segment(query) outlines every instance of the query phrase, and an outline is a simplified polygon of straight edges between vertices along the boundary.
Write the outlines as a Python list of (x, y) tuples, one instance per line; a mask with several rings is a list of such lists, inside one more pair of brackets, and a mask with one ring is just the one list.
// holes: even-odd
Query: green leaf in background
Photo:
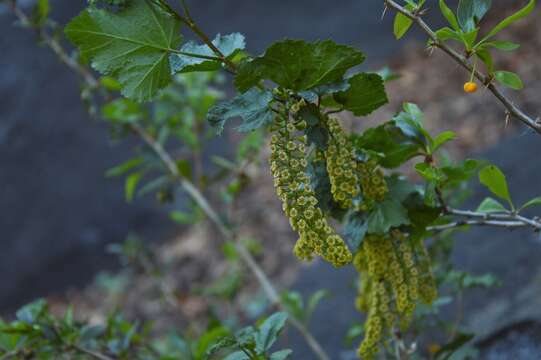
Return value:
[(517, 12), (503, 20), (498, 24), (485, 36), (481, 42), (484, 42), (512, 24), (513, 23), (525, 17), (531, 13), (535, 7), (536, 0), (530, 0), (526, 6), (521, 9)]
[(522, 210), (529, 207), (534, 206), (541, 206), (541, 196), (530, 200), (523, 205), (521, 206), (520, 210)]
[(401, 225), (406, 225), (410, 223), (407, 210), (403, 207), (401, 203), (395, 199), (388, 198), (382, 202), (377, 204), (368, 217), (367, 222), (368, 230), (367, 228), (368, 233), (382, 234), (388, 232), (391, 227), (397, 227)]
[(145, 113), (141, 106), (137, 103), (129, 99), (119, 98), (104, 105), (101, 109), (102, 115), (105, 119), (115, 123), (123, 124), (136, 122), (140, 120), (144, 117)]
[(494, 71), (494, 63), (493, 58), (490, 52), (485, 48), (479, 48), (481, 49), (477, 49), (475, 53), (480, 60), (485, 64), (489, 73), (493, 73)]
[(486, 47), (491, 47), (504, 51), (512, 51), (518, 49), (520, 46), (520, 44), (515, 43), (508, 41), (500, 41), (496, 40), (494, 41), (486, 42), (481, 46)]
[(446, 4), (444, 0), (439, 0), (439, 3), (440, 9), (442, 13), (454, 30), (458, 30), (460, 29), (459, 24), (454, 13), (453, 12)]
[(485, 213), (502, 212), (506, 212), (508, 211), (501, 203), (496, 200), (492, 198), (485, 198), (481, 203), (477, 209), (476, 211), (479, 212)]
[(431, 151), (434, 152), (438, 150), (441, 146), (450, 141), (455, 139), (456, 137), (456, 133), (452, 131), (445, 131), (435, 136), (437, 137), (433, 139), (431, 146)]
[(273, 100), (272, 92), (265, 90), (261, 90), (254, 88), (242, 94), (238, 95), (231, 100), (219, 102), (210, 109), (207, 115), (207, 119), (211, 125), (217, 129), (218, 135), (222, 132), (227, 121), (238, 116), (242, 118), (241, 124), (236, 129), (241, 132), (249, 132), (272, 122), (274, 116), (269, 103)]
[(305, 321), (307, 322), (312, 316), (320, 302), (325, 299), (329, 297), (330, 295), (329, 291), (324, 289), (320, 289), (313, 293), (309, 298), (307, 303), (306, 310)]
[(435, 359), (439, 360), (444, 359), (446, 360), (451, 358), (451, 356), (467, 343), (474, 338), (474, 334), (458, 333), (451, 341), (443, 346), (435, 355)]
[(235, 351), (224, 358), (224, 360), (250, 360), (250, 358), (245, 352), (241, 351)]
[(504, 71), (496, 71), (494, 74), (497, 81), (501, 84), (507, 87), (517, 90), (519, 90), (523, 88), (523, 83), (519, 76), (512, 72)]
[(343, 105), (345, 109), (351, 111), (354, 115), (359, 116), (367, 115), (388, 102), (387, 97), (383, 83), (383, 79), (377, 74), (373, 73), (358, 73), (349, 79), (348, 81), (350, 85), (346, 91), (338, 92), (334, 95), (335, 101)]
[(401, 13), (397, 13), (395, 16), (393, 27), (393, 32), (395, 36), (396, 39), (401, 39), (406, 33), (410, 28), (413, 23), (413, 20), (406, 16)]
[(129, 160), (121, 164), (107, 170), (105, 175), (107, 176), (105, 177), (115, 177), (120, 176), (137, 167), (143, 163), (144, 159), (141, 157), (137, 157)]
[(255, 340), (255, 349), (258, 354), (262, 354), (269, 350), (276, 340), (279, 334), (284, 327), (287, 319), (288, 318), (288, 314), (284, 312), (279, 312), (272, 315), (265, 320), (261, 325), (257, 333), (254, 338)]
[[(199, 71), (212, 71), (220, 69), (222, 62), (215, 60), (209, 60), (175, 53), (170, 55), (171, 73), (181, 73)], [(245, 39), (243, 35), (239, 33), (233, 33), (225, 36), (218, 34), (212, 42), (224, 55), (228, 59), (233, 58), (237, 53), (245, 48)], [(206, 44), (200, 45), (190, 40), (180, 48), (181, 52), (211, 57), (216, 56), (214, 52)]]
[(272, 353), (269, 360), (284, 360), (288, 358), (292, 353), (292, 350), (288, 349), (283, 349), (285, 350), (282, 350)]
[(158, 90), (168, 85), (171, 80), (169, 58), (169, 53), (178, 47), (181, 41), (181, 37), (179, 33), (180, 23), (170, 14), (150, 0), (133, 0), (125, 9), (115, 12), (90, 6), (68, 24), (65, 29), (66, 37), (79, 48), (82, 56), (91, 60), (92, 67), (101, 73), (115, 77), (122, 86), (122, 94), (137, 101), (151, 100)]
[(513, 210), (514, 207), (509, 193), (508, 186), (505, 176), (499, 168), (493, 165), (485, 166), (479, 173), (480, 182), (488, 188), (492, 193), (501, 198), (507, 201), (510, 205)]
[(459, 3), (457, 12), (458, 22), (460, 26), (464, 32), (470, 32), (476, 28), (477, 24), (484, 16), (491, 7), (491, 0), (460, 0)]
[(133, 200), (135, 193), (136, 188), (142, 177), (142, 173), (138, 172), (130, 174), (126, 179), (125, 182), (125, 197), (126, 201), (130, 202)]
[(337, 44), (330, 40), (321, 41), (310, 43), (300, 40), (285, 40), (272, 44), (262, 56), (241, 63), (235, 80), (235, 84), (238, 90), (243, 92), (258, 84), (262, 80), (271, 80), (282, 87), (291, 89), (296, 91), (307, 90), (323, 85), (341, 82), (344, 75), (347, 70), (362, 63), (365, 58), (361, 52), (351, 47)]

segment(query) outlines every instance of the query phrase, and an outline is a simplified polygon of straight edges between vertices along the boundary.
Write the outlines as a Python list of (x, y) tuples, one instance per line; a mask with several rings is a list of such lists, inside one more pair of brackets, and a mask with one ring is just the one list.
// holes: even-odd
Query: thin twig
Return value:
[(446, 210), (448, 214), (467, 217), (472, 218), (480, 218), (484, 221), (491, 220), (498, 220), (510, 223), (515, 222), (520, 223), (524, 226), (532, 227), (537, 231), (541, 230), (541, 222), (537, 220), (531, 219), (525, 217), (511, 212), (505, 213), (485, 213), (467, 210), (462, 210), (451, 208), (447, 208)]
[[(282, 303), (277, 291), (270, 279), (243, 244), (239, 241), (236, 235), (224, 222), (196, 186), (181, 175), (174, 160), (160, 144), (142, 128), (135, 124), (130, 124), (131, 129), (155, 152), (173, 177), (178, 180), (184, 191), (192, 198), (215, 225), (224, 238), (234, 243), (243, 261), (256, 278), (271, 303), (286, 311), (286, 307)], [(67, 66), (82, 76), (84, 81), (94, 89), (99, 88), (99, 83), (88, 69), (69, 57), (66, 52), (59, 43), (49, 36), (42, 29), (31, 27), (48, 47), (52, 49)], [(319, 360), (330, 360), (330, 358), (303, 323), (293, 317), (289, 317), (289, 321), (301, 334)], [(224, 62), (229, 62), (225, 57), (196, 26), (191, 22), (191, 27)], [(13, 3), (12, 10), (20, 20), (30, 24), (25, 14)], [(235, 70), (235, 65), (231, 62), (230, 69)], [(99, 360), (111, 360), (105, 356)]]
[(472, 67), (467, 58), (460, 54), (450, 47), (444, 42), (439, 40), (436, 34), (426, 23), (421, 17), (421, 14), (412, 12), (392, 0), (384, 0), (385, 5), (406, 16), (415, 22), (430, 38), (435, 46), (441, 49), (459, 64), (470, 72), (474, 74), (477, 79), (486, 86), (503, 105), (506, 109), (507, 113), (513, 116), (541, 135), (541, 121), (533, 118), (528, 115), (519, 108), (498, 89), (494, 84), (491, 77), (485, 75)]
[(448, 223), (443, 225), (439, 225), (427, 227), (427, 231), (431, 231), (438, 232), (442, 231), (471, 225), (499, 227), (514, 228), (524, 227), (528, 226), (525, 223), (517, 221), (513, 222), (509, 221), (501, 221), (479, 220), (464, 220), (462, 221), (456, 221)]
[(112, 358), (101, 353), (96, 352), (82, 347), (77, 345), (72, 345), (73, 349), (83, 354), (93, 357), (94, 359), (101, 360), (114, 360), (114, 358)]

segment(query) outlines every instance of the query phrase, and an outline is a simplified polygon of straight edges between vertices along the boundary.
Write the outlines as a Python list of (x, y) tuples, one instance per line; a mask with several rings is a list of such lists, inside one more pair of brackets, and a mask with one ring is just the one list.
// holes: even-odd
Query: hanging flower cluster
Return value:
[(359, 210), (368, 211), (372, 209), (375, 203), (383, 201), (388, 189), (382, 169), (378, 167), (377, 161), (373, 158), (357, 164), (358, 176), (360, 178), (363, 200), (359, 207)]
[(299, 136), (295, 133), (303, 126), (301, 122), (297, 128), (289, 119), (287, 115), (276, 117), (275, 126), (278, 129), (271, 139), (271, 154), (270, 159), (271, 169), (277, 194), (282, 201), (283, 209), (290, 221), (291, 227), (300, 234), (294, 249), (295, 254), (301, 259), (306, 260), (312, 259), (314, 252), (337, 267), (351, 263), (352, 255), (343, 240), (328, 223), (318, 203), (306, 172), (307, 163), (305, 150), (306, 136)]
[(398, 319), (400, 328), (407, 327), (412, 318), (416, 303), (419, 298), (426, 303), (431, 304), (437, 296), (437, 292), (425, 246), (419, 241), (413, 241), (398, 230), (392, 230), (389, 235), (367, 235), (354, 259), (354, 264), (361, 275), (361, 283), (356, 303), (359, 310), (367, 312), (368, 316), (365, 327), (365, 337), (359, 348), (358, 353), (363, 359), (372, 359), (377, 352), (384, 331), (391, 331)]
[(346, 209), (352, 207), (352, 200), (360, 193), (359, 182), (357, 175), (357, 163), (354, 157), (354, 152), (351, 144), (336, 118), (327, 118), (327, 124), (330, 136), (325, 154), (327, 170), (331, 186), (331, 192), (334, 199), (341, 207)]

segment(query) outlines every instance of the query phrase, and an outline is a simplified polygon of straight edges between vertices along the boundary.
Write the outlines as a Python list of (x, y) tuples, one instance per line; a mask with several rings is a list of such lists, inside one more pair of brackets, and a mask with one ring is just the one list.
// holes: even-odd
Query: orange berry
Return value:
[(466, 82), (464, 85), (464, 91), (467, 93), (472, 93), (476, 92), (478, 87), (476, 83), (474, 82)]

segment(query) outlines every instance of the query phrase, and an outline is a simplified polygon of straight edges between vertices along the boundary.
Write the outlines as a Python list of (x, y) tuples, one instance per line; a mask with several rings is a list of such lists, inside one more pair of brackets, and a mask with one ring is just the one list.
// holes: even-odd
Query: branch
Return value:
[(460, 210), (447, 207), (444, 212), (447, 214), (469, 218), (473, 218), (475, 220), (459, 220), (446, 224), (428, 227), (427, 231), (441, 231), (461, 227), (467, 225), (486, 226), (503, 227), (511, 229), (514, 228), (531, 227), (536, 231), (541, 231), (541, 222), (537, 219), (530, 219), (520, 215), (512, 213), (485, 213), (466, 210)]
[[(225, 239), (233, 242), (243, 261), (256, 278), (269, 300), (272, 304), (287, 312), (286, 308), (282, 303), (277, 291), (270, 279), (243, 244), (239, 242), (235, 233), (226, 225), (201, 192), (188, 180), (180, 174), (175, 162), (166, 150), (147, 132), (136, 124), (130, 124), (131, 129), (155, 152), (173, 177), (179, 181), (181, 187), (201, 208), (218, 229)], [(49, 48), (51, 48), (68, 67), (82, 76), (84, 81), (94, 89), (99, 88), (99, 83), (88, 69), (69, 57), (66, 52), (59, 43), (40, 28), (31, 27)], [(289, 317), (288, 321), (299, 331), (319, 360), (330, 360), (330, 358), (303, 323), (293, 317)], [(191, 24), (190, 28), (200, 36), (207, 45), (234, 71), (236, 66), (227, 59), (212, 43), (205, 34), (200, 31), (192, 21), (182, 18)], [(13, 3), (11, 8), (15, 14), (23, 23), (30, 24), (25, 14)], [(103, 357), (99, 360), (111, 360), (107, 357)], [(97, 355), (86, 352), (89, 355)]]
[(460, 54), (450, 47), (444, 42), (440, 41), (433, 30), (422, 19), (420, 14), (412, 12), (403, 7), (392, 0), (384, 0), (385, 5), (406, 16), (415, 22), (430, 38), (435, 46), (441, 49), (460, 65), (474, 75), (480, 82), (484, 84), (503, 105), (506, 109), (507, 113), (515, 117), (539, 134), (541, 134), (541, 121), (538, 119), (534, 119), (521, 110), (496, 87), (492, 81), (492, 77), (487, 76), (475, 69), (469, 62), (467, 58)]

